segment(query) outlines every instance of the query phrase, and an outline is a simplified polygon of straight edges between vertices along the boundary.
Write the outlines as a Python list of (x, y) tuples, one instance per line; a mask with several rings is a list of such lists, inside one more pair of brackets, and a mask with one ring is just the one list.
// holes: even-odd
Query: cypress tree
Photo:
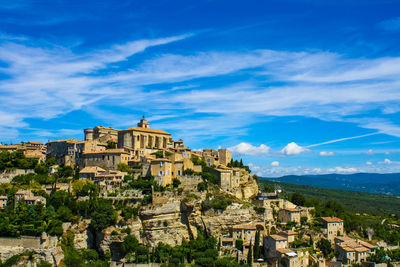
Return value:
[(259, 257), (260, 259), (260, 231), (257, 231), (255, 236), (254, 253), (254, 258), (256, 261)]
[(253, 255), (252, 251), (253, 251), (252, 243), (250, 242), (249, 250), (248, 253), (247, 258), (247, 262), (249, 266), (252, 266), (253, 259)]

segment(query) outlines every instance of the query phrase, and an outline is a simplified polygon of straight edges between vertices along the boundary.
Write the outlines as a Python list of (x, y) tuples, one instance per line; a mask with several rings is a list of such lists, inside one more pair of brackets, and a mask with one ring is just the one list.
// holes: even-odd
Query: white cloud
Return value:
[(386, 158), (386, 160), (385, 158), (383, 162), (380, 163), (383, 164), (392, 164), (393, 162), (391, 160)]
[[(400, 126), (386, 118), (369, 118), (370, 111), (378, 110), (377, 115), (399, 112), (400, 108), (400, 57), (393, 57), (349, 59), (338, 54), (323, 52), (293, 52), (266, 50), (256, 50), (243, 52), (193, 51), (184, 54), (158, 53), (154, 54), (146, 48), (167, 44), (184, 39), (191, 35), (181, 35), (168, 38), (134, 41), (104, 49), (82, 52), (78, 46), (72, 49), (58, 45), (41, 47), (36, 40), (0, 39), (0, 61), (4, 62), (0, 68), (0, 74), (5, 77), (0, 85), (0, 101), (7, 104), (0, 107), (0, 126), (20, 129), (27, 126), (26, 119), (32, 118), (47, 119), (55, 118), (72, 111), (81, 109), (116, 126), (124, 124), (140, 110), (154, 116), (163, 115), (168, 121), (154, 126), (172, 129), (185, 139), (208, 135), (219, 136), (237, 135), (246, 133), (248, 125), (255, 123), (265, 116), (305, 116), (331, 121), (346, 121), (390, 135), (400, 136)], [(192, 79), (228, 75), (244, 70), (256, 79), (209, 88), (195, 81), (197, 87), (185, 91), (181, 84), (191, 85)], [(110, 110), (103, 107), (118, 106), (124, 110), (110, 117)], [(144, 52), (149, 53), (143, 62), (131, 55)], [(265, 86), (265, 81), (281, 81), (284, 86)], [(327, 141), (331, 143), (372, 135), (372, 134)], [(212, 114), (212, 116), (196, 116), (196, 114)], [(297, 149), (292, 155), (304, 152)], [(184, 82), (174, 87), (174, 82)], [(157, 84), (150, 89), (144, 87)]]
[(366, 165), (373, 165), (373, 163), (369, 161), (368, 162), (367, 160)]
[(282, 154), (287, 155), (297, 155), (303, 152), (308, 151), (307, 149), (298, 145), (294, 142), (290, 142), (292, 143), (287, 144), (281, 151)]
[(273, 163), (272, 161), (270, 165), (273, 167), (277, 167), (281, 164), (277, 161), (273, 161)]
[(386, 31), (396, 31), (400, 30), (400, 17), (396, 17), (394, 18), (380, 22), (377, 26), (382, 29)]
[(338, 166), (337, 167), (328, 169), (328, 172), (339, 173), (354, 173), (358, 171), (357, 168), (351, 167), (345, 168)]
[(330, 151), (322, 151), (318, 154), (321, 156), (333, 156), (334, 154), (334, 152)]
[(371, 149), (370, 149), (365, 153), (368, 155), (373, 155), (374, 153), (375, 152)]
[(253, 156), (262, 155), (266, 155), (269, 153), (270, 149), (271, 148), (267, 146), (263, 144), (262, 144), (259, 146), (254, 146), (248, 143), (243, 142), (235, 146), (228, 148), (229, 151), (234, 155), (248, 155)]

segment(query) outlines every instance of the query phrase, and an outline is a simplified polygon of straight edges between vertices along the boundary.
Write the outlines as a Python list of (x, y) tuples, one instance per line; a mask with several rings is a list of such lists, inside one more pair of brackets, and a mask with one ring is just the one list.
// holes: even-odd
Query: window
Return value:
[(164, 166), (163, 165), (163, 162), (161, 160), (160, 162), (160, 167)]
[(181, 163), (178, 163), (178, 168), (181, 168)]
[(163, 176), (163, 172), (161, 171), (159, 171), (159, 176)]

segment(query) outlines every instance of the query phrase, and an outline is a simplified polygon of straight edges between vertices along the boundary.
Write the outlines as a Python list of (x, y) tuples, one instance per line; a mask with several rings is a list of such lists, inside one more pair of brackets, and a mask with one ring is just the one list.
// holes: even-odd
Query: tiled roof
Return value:
[(283, 231), (277, 234), (282, 235), (296, 235), (297, 233), (297, 232), (290, 230), (288, 231)]
[(235, 229), (253, 230), (256, 230), (256, 227), (254, 223), (252, 222), (250, 222), (250, 223), (238, 225), (233, 226), (232, 228)]
[(128, 129), (122, 131), (131, 131), (129, 130), (135, 131), (151, 133), (155, 133), (160, 134), (169, 135), (171, 134), (167, 132), (162, 130), (152, 129), (148, 128), (138, 127), (135, 126), (135, 127), (128, 128)]
[(291, 212), (300, 212), (301, 210), (300, 209), (292, 208), (285, 208), (282, 210), (285, 210)]
[(9, 199), (8, 198), (7, 196), (0, 196), (0, 199), (5, 200)]
[(96, 166), (89, 166), (87, 167), (86, 167), (81, 170), (80, 169), (80, 173), (92, 173), (101, 172), (105, 172), (105, 170), (100, 167)]
[(333, 223), (337, 222), (336, 223), (342, 222), (344, 221), (339, 218), (335, 217), (321, 217), (321, 221), (322, 220), (328, 223)]
[(275, 240), (284, 241), (288, 240), (287, 239), (279, 235), (270, 235), (271, 238)]

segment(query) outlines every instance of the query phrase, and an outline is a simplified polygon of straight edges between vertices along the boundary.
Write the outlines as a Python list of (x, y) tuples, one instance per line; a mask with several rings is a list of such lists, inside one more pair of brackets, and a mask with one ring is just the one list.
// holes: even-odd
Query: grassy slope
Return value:
[(259, 182), (262, 189), (263, 184), (274, 185), (279, 185), (282, 190), (288, 194), (295, 192), (303, 194), (307, 198), (316, 198), (322, 201), (330, 199), (335, 200), (344, 205), (347, 210), (358, 213), (365, 213), (377, 215), (390, 214), (400, 214), (400, 198), (379, 194), (375, 194), (360, 192), (343, 190), (329, 189), (315, 187), (303, 185), (297, 185), (277, 182), (260, 179)]

